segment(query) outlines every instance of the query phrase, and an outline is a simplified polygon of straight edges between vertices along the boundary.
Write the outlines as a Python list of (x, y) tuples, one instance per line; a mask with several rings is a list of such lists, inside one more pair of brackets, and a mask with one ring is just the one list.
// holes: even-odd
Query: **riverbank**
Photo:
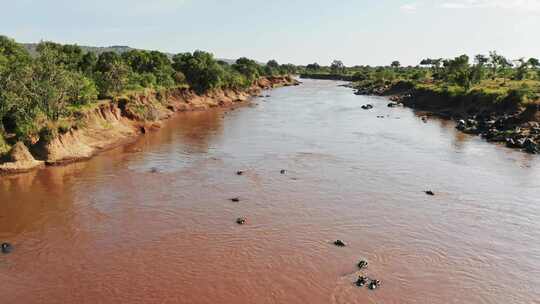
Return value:
[(305, 79), (327, 80), (352, 81), (354, 80), (352, 75), (348, 75), (330, 74), (318, 73), (320, 74), (313, 73), (309, 73), (311, 74), (303, 73), (305, 74), (300, 74), (300, 78)]
[(258, 96), (262, 90), (285, 86), (298, 85), (298, 81), (289, 76), (277, 76), (273, 77), (262, 77), (246, 90), (216, 89), (204, 94), (198, 94), (189, 88), (179, 88), (160, 92), (152, 90), (129, 94), (110, 100), (103, 100), (88, 106), (77, 113), (74, 123), (67, 129), (60, 129), (49, 134), (43, 134), (33, 142), (27, 144), (20, 142), (14, 143), (10, 150), (1, 157), (0, 164), (0, 174), (11, 174), (25, 172), (48, 165), (59, 165), (87, 159), (102, 151), (107, 150), (132, 141), (140, 135), (161, 127), (162, 122), (172, 116), (176, 112), (205, 110), (216, 107), (229, 107), (249, 101), (250, 97)]
[(512, 89), (503, 92), (499, 91), (488, 92), (474, 89), (468, 91), (458, 90), (451, 88), (440, 88), (432, 85), (420, 84), (404, 81), (399, 81), (388, 84), (376, 84), (372, 82), (361, 82), (354, 85), (356, 95), (374, 95), (387, 97), (393, 102), (388, 106), (394, 106), (399, 104), (445, 118), (455, 120), (457, 124), (457, 129), (465, 133), (479, 135), (491, 142), (505, 143), (509, 148), (515, 148), (534, 154), (540, 153), (540, 102), (527, 100), (518, 89)]

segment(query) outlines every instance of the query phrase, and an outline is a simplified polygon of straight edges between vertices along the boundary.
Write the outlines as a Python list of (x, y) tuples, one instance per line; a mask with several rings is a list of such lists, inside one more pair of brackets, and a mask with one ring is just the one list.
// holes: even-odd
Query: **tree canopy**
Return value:
[(224, 61), (217, 61), (212, 54), (202, 51), (183, 53), (172, 56), (157, 51), (131, 50), (121, 53), (109, 51), (98, 54), (84, 51), (78, 45), (64, 45), (46, 41), (38, 44), (36, 56), (32, 57), (26, 49), (8, 37), (0, 36), (0, 138), (7, 133), (15, 133), (18, 139), (26, 139), (40, 132), (46, 122), (54, 123), (70, 115), (71, 108), (95, 102), (99, 98), (113, 98), (128, 90), (172, 88), (179, 86), (188, 86), (200, 93), (219, 88), (243, 88), (248, 87), (261, 76), (266, 76), (295, 73), (296, 65), (280, 65), (276, 60), (270, 60), (265, 66), (243, 56), (230, 66)]

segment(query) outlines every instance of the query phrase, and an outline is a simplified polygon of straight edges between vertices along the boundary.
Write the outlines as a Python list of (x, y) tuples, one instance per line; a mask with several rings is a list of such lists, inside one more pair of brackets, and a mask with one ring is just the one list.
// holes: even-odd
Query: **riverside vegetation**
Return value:
[(372, 95), (389, 96), (393, 103), (388, 106), (393, 106), (401, 103), (407, 106), (457, 120), (457, 128), (467, 133), (481, 135), (489, 141), (506, 143), (508, 147), (521, 149), (530, 153), (540, 153), (540, 61), (535, 58), (510, 60), (492, 51), (489, 55), (475, 55), (472, 65), (470, 56), (462, 55), (452, 59), (423, 59), (418, 66), (403, 67), (397, 60), (387, 66), (375, 67), (365, 66), (345, 67), (341, 61), (335, 61), (329, 66), (321, 66), (316, 63), (304, 66), (301, 76), (305, 78), (347, 80), (351, 82), (351, 86), (356, 89), (356, 95)]
[[(88, 157), (96, 150), (109, 146), (135, 132), (144, 133), (148, 126), (156, 126), (155, 122), (174, 111), (229, 105), (233, 102), (243, 101), (263, 88), (296, 84), (289, 75), (296, 72), (295, 65), (280, 65), (274, 59), (263, 65), (247, 58), (241, 58), (232, 64), (214, 58), (212, 54), (202, 51), (170, 55), (156, 51), (130, 50), (122, 53), (109, 51), (98, 53), (86, 51), (76, 45), (63, 45), (51, 42), (41, 42), (30, 52), (20, 44), (5, 36), (0, 36), (0, 149), (1, 163), (20, 163), (15, 166), (0, 167), (0, 171), (21, 171), (38, 165), (43, 161), (51, 163)], [(127, 124), (126, 118), (137, 122), (136, 126)], [(85, 134), (81, 134), (82, 129), (92, 129)], [(95, 138), (98, 133), (103, 133), (102, 139)], [(71, 140), (71, 147), (64, 146)], [(108, 132), (116, 128), (116, 133)]]

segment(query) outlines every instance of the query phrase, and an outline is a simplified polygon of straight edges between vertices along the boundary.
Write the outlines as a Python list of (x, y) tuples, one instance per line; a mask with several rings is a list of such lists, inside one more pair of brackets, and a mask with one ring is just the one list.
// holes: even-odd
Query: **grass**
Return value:
[[(386, 84), (394, 85), (401, 81), (405, 81), (413, 84), (416, 90), (424, 92), (430, 92), (439, 95), (446, 96), (450, 98), (465, 97), (471, 99), (471, 101), (480, 101), (495, 104), (505, 101), (511, 101), (523, 104), (540, 103), (540, 81), (536, 80), (523, 80), (519, 81), (515, 80), (493, 79), (484, 80), (480, 83), (473, 86), (468, 90), (460, 86), (448, 84), (443, 82), (414, 81), (410, 80), (397, 79), (392, 81), (387, 81)], [(356, 84), (361, 87), (376, 87), (381, 85), (373, 80), (362, 81)]]
[(10, 149), (10, 147), (5, 140), (2, 134), (0, 134), (0, 155), (7, 153)]
[(510, 99), (523, 104), (527, 103), (536, 102), (540, 99), (540, 81), (528, 80), (520, 81), (495, 79), (497, 80), (485, 80), (467, 90), (458, 86), (447, 85), (439, 83), (428, 83), (430, 84), (420, 83), (416, 84), (417, 89), (446, 95), (450, 97), (462, 97), (467, 96), (486, 101), (489, 100), (493, 103), (498, 103)]

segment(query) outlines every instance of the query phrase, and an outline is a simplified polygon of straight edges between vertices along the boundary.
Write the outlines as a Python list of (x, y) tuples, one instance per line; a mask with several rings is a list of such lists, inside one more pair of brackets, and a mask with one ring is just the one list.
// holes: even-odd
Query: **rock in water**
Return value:
[(457, 125), (456, 127), (457, 129), (462, 131), (466, 129), (467, 127), (466, 121), (464, 120), (459, 120)]
[(510, 148), (521, 148), (522, 146), (519, 141), (514, 140), (516, 139), (510, 138), (506, 138), (506, 146)]
[(286, 174), (286, 170), (283, 169), (279, 172), (282, 174)]
[(334, 243), (335, 246), (342, 247), (346, 247), (347, 245), (344, 241), (340, 240), (336, 240)]
[(530, 138), (526, 138), (523, 143), (523, 146), (526, 152), (533, 154), (535, 154), (539, 152), (539, 149), (538, 144), (531, 139)]
[(240, 198), (236, 197), (234, 198), (229, 199), (233, 202), (240, 202)]
[(7, 254), (11, 253), (12, 249), (12, 245), (8, 243), (3, 243), (0, 245), (1, 251), (3, 254)]

